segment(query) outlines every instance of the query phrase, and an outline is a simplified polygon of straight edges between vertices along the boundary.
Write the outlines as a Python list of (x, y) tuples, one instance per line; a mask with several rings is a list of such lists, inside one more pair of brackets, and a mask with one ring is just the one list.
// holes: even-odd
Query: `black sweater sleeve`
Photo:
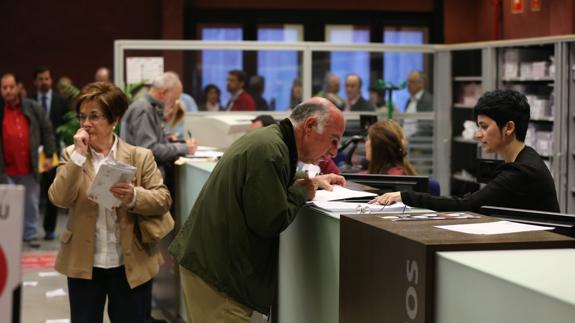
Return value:
[(525, 198), (524, 189), (526, 174), (523, 173), (520, 168), (512, 164), (506, 164), (501, 166), (500, 170), (494, 179), (493, 179), (482, 189), (473, 193), (469, 193), (462, 197), (443, 197), (433, 196), (428, 194), (409, 191), (402, 191), (401, 196), (404, 203), (410, 206), (425, 208), (437, 211), (479, 211), (480, 207), (484, 205), (501, 206), (507, 206), (514, 205), (517, 199)]

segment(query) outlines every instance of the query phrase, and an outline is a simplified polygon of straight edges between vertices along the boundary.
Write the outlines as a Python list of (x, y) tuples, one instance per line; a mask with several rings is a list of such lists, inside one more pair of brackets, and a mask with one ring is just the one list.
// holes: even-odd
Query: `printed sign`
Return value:
[(133, 84), (141, 82), (150, 83), (158, 76), (164, 73), (164, 57), (128, 57), (126, 64), (127, 84)]
[(12, 307), (14, 290), (21, 284), (21, 278), (20, 263), (22, 248), (22, 237), (24, 210), (24, 197), (25, 191), (23, 186), (9, 185), (0, 185), (0, 322), (12, 322)]

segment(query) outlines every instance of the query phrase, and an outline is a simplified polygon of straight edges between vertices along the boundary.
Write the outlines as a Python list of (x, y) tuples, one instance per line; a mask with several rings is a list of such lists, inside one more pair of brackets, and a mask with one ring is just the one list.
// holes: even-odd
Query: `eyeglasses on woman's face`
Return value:
[(81, 113), (77, 115), (77, 118), (81, 124), (87, 121), (88, 120), (92, 123), (96, 123), (101, 120), (104, 116), (103, 114), (97, 113), (91, 113), (88, 115)]

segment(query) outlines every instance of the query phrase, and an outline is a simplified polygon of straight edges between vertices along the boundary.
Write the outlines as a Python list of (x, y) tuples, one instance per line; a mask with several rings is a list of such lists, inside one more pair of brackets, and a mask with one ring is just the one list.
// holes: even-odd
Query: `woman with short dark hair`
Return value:
[(483, 94), (474, 108), (474, 114), (478, 127), (476, 135), (485, 153), (497, 153), (505, 162), (495, 169), (493, 179), (480, 190), (476, 192), (468, 194), (461, 198), (455, 197), (438, 197), (427, 194), (408, 191), (387, 193), (377, 197), (370, 203), (391, 204), (397, 202), (402, 202), (410, 206), (426, 208), (438, 211), (479, 211), (480, 207), (485, 205), (555, 212), (560, 212), (554, 182), (549, 170), (541, 158), (534, 149), (524, 144), (530, 116), (530, 108), (526, 98), (523, 94), (509, 90), (497, 90)]

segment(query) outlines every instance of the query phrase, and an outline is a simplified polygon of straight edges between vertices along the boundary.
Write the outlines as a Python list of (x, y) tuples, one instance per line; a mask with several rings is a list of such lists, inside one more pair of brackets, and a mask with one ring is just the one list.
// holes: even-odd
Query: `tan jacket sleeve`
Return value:
[(143, 149), (139, 148), (135, 154), (136, 158), (135, 162), (139, 165), (137, 174), (136, 185), (136, 201), (135, 206), (128, 212), (146, 216), (156, 216), (161, 215), (169, 211), (172, 201), (170, 194), (166, 186), (164, 185), (162, 176), (156, 164), (155, 160), (151, 151), (147, 149)]
[(57, 170), (57, 174), (53, 182), (48, 191), (48, 195), (51, 202), (55, 205), (61, 208), (70, 208), (78, 196), (81, 183), (80, 179), (82, 175), (82, 168), (74, 163), (70, 158), (71, 146), (63, 150)]

